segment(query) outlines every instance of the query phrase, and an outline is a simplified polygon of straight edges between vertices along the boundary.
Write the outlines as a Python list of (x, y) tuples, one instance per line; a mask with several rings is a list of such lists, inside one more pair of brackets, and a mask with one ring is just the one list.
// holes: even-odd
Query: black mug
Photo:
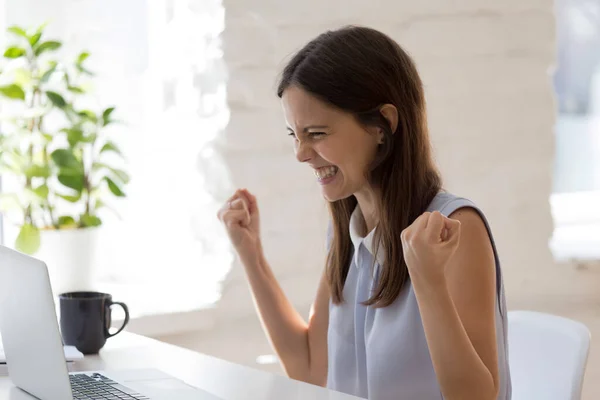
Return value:
[[(123, 302), (113, 302), (110, 294), (95, 292), (72, 292), (59, 294), (60, 310), (60, 326), (64, 345), (75, 346), (82, 354), (97, 354), (105, 344), (107, 339), (118, 334), (125, 328), (129, 321), (129, 313), (128, 308)], [(125, 318), (121, 327), (114, 333), (108, 332), (111, 325), (111, 305), (118, 305), (122, 307), (125, 313)]]

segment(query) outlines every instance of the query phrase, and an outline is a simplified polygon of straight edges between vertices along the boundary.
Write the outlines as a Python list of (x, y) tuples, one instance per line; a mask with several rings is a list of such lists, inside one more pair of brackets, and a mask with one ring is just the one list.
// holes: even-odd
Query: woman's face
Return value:
[(304, 90), (291, 85), (282, 95), (282, 103), (288, 130), (294, 141), (295, 153), (298, 161), (306, 163), (312, 168), (326, 200), (331, 202), (343, 199), (369, 188), (367, 177), (370, 165), (374, 159), (382, 134), (375, 129), (366, 128), (359, 124), (353, 115), (337, 109), (313, 96)]

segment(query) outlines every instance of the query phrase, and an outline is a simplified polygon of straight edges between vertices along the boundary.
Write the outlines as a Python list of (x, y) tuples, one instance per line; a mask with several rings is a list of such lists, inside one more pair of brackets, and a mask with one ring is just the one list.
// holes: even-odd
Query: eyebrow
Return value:
[[(324, 125), (311, 125), (303, 128), (303, 132), (308, 132), (309, 130), (320, 129), (325, 129), (329, 128), (328, 126)], [(293, 132), (293, 129), (288, 126), (287, 129), (292, 132)]]

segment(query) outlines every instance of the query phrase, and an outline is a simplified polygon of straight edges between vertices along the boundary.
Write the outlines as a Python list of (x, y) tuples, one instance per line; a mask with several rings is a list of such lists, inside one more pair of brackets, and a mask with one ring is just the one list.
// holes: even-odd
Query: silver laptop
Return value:
[(125, 400), (129, 399), (148, 400), (215, 400), (220, 398), (193, 387), (158, 370), (128, 370), (113, 372), (96, 371), (84, 373), (68, 373), (46, 263), (4, 246), (0, 246), (0, 329), (10, 378), (16, 386), (31, 395), (43, 400), (70, 400), (116, 398)]

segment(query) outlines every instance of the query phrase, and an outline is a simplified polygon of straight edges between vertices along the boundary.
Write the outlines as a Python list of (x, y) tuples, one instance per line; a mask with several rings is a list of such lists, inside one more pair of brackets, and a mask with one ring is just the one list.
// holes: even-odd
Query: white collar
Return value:
[[(371, 230), (366, 237), (362, 237), (359, 232), (362, 231), (364, 224), (364, 219), (358, 203), (351, 215), (349, 229), (350, 237), (354, 247), (354, 254), (353, 256), (356, 267), (360, 266), (358, 256), (361, 242), (372, 255), (374, 254), (374, 235), (375, 229)], [(377, 254), (377, 264), (383, 265), (385, 258), (384, 247), (380, 245)]]

